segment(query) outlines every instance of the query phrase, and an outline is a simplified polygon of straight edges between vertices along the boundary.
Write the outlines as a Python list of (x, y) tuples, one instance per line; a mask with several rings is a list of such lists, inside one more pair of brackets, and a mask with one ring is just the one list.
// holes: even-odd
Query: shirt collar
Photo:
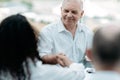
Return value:
[(77, 26), (78, 32), (84, 32), (84, 26), (79, 22), (78, 21)]
[[(58, 30), (58, 32), (67, 31), (64, 25), (63, 24), (62, 20), (60, 19), (58, 23), (59, 23)], [(84, 32), (84, 27), (79, 21), (77, 24), (77, 28), (78, 32)]]
[(60, 19), (58, 23), (59, 24), (58, 28), (58, 32), (66, 31), (66, 30), (61, 19)]

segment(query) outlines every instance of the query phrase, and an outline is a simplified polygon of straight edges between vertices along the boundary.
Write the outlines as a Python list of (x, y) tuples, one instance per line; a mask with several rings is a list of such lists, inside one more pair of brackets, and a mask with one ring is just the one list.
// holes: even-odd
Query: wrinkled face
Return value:
[(66, 2), (62, 5), (61, 9), (62, 21), (65, 26), (76, 25), (78, 21), (82, 16), (84, 12), (80, 7), (81, 4), (77, 2), (73, 1), (71, 2)]

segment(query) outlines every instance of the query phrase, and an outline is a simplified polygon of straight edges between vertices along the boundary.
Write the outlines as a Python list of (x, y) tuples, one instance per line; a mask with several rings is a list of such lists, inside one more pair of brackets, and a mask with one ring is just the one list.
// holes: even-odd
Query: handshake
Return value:
[(57, 53), (59, 54), (55, 54), (47, 55), (43, 56), (42, 59), (43, 63), (48, 64), (59, 64), (63, 67), (68, 67), (73, 63), (66, 55), (62, 53)]

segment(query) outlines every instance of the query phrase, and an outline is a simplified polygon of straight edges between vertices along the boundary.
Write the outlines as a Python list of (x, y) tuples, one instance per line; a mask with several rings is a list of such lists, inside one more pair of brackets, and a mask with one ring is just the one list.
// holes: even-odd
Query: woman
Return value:
[[(1, 22), (0, 27), (0, 73), (1, 77), (0, 75), (0, 80), (24, 80), (30, 76), (29, 68), (27, 58), (31, 59), (33, 63), (35, 63), (35, 59), (37, 59), (39, 60), (40, 58), (38, 54), (37, 47), (37, 40), (35, 36), (34, 32), (31, 25), (29, 23), (25, 17), (19, 14), (15, 15), (13, 15), (9, 17), (8, 17)], [(25, 70), (24, 68), (26, 68), (26, 72)]]

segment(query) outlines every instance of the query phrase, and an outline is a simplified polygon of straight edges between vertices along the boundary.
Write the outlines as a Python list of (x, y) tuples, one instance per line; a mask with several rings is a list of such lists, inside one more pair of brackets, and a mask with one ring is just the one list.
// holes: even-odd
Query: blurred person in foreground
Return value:
[[(15, 15), (13, 15), (6, 18), (1, 22), (0, 27), (0, 80), (26, 80), (30, 74), (29, 75), (29, 70), (28, 61), (26, 60), (30, 59), (31, 61), (31, 62), (35, 63), (35, 59), (41, 60), (40, 59), (40, 58), (38, 54), (37, 47), (37, 40), (35, 36), (34, 32), (31, 26), (25, 17), (19, 14)], [(23, 69), (26, 68), (26, 71)]]
[(84, 80), (120, 80), (120, 74), (119, 69), (120, 71), (120, 64), (119, 66), (120, 62), (120, 26), (115, 26), (117, 25), (109, 24), (111, 25), (106, 25), (106, 26), (101, 28), (97, 30), (94, 36), (93, 40), (93, 44), (92, 53), (90, 50), (89, 53), (86, 55), (90, 58), (88, 59), (91, 59), (96, 70), (96, 72), (90, 75), (88, 79), (87, 78)]
[(56, 22), (44, 27), (40, 32), (39, 40), (40, 39), (38, 46), (39, 53), (44, 63), (49, 64), (59, 64), (64, 67), (68, 66), (64, 61), (60, 60), (57, 59), (57, 56), (66, 56), (72, 63), (76, 65), (78, 63), (82, 63), (85, 58), (85, 54), (88, 48), (89, 49), (91, 46), (92, 39), (93, 35), (93, 32), (87, 28), (85, 24), (80, 23), (80, 21), (84, 13), (83, 6), (83, 1), (81, 0), (63, 0), (61, 8), (61, 19)]
[[(83, 65), (75, 67), (74, 66), (76, 65), (71, 65), (71, 62), (65, 57), (67, 56), (62, 56), (62, 61), (63, 59), (66, 64), (69, 64), (68, 68), (56, 67), (58, 66), (50, 65), (42, 65), (42, 63), (37, 50), (37, 38), (36, 38), (33, 26), (31, 26), (25, 17), (19, 14), (15, 14), (17, 15), (12, 15), (6, 18), (1, 22), (0, 27), (0, 80), (79, 80), (83, 80), (84, 76), (84, 70), (83, 72), (84, 67)], [(59, 57), (60, 57), (59, 55), (58, 60), (60, 60)]]

